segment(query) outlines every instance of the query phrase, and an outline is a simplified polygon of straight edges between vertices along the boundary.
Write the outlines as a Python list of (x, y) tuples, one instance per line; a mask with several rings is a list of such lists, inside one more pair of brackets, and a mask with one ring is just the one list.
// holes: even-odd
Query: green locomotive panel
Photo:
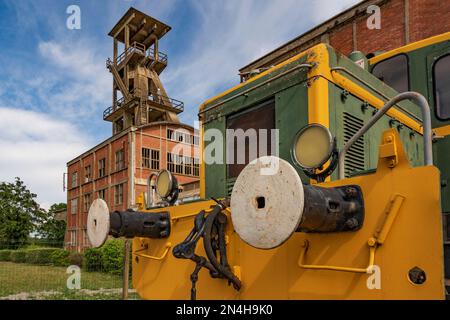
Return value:
[[(297, 170), (304, 182), (309, 181), (291, 155), (294, 139), (299, 130), (309, 123), (309, 108), (317, 108), (314, 95), (311, 91), (311, 83), (317, 79), (310, 76), (307, 68), (299, 68), (304, 64), (314, 62), (310, 55), (304, 55), (272, 71), (270, 70), (253, 81), (248, 81), (218, 98), (206, 103), (200, 113), (205, 133), (212, 129), (226, 137), (226, 128), (236, 129), (235, 121), (239, 123), (244, 131), (254, 125), (254, 129), (269, 129), (271, 121), (273, 129), (278, 129), (278, 155), (292, 164)], [(378, 148), (382, 133), (386, 128), (397, 127), (412, 165), (417, 166), (423, 164), (423, 147), (421, 135), (391, 116), (386, 115), (365, 134), (363, 139), (355, 144), (346, 157), (346, 176), (353, 176), (374, 170), (377, 166)], [(328, 80), (328, 99), (329, 129), (336, 138), (338, 149), (342, 148), (345, 143), (373, 114), (378, 109), (358, 97), (357, 93), (345, 89)], [(328, 69), (332, 72), (338, 72), (358, 86), (358, 90), (362, 90), (384, 101), (396, 95), (397, 92), (346, 57), (338, 53), (332, 48), (327, 46), (329, 61)], [(230, 195), (236, 176), (236, 168), (226, 164), (227, 148), (225, 142), (221, 151), (223, 155), (221, 163), (205, 163), (205, 197), (222, 197)], [(420, 123), (418, 107), (407, 101), (399, 103), (399, 108), (409, 117)], [(205, 142), (205, 152), (214, 140), (210, 141), (208, 137)], [(334, 172), (330, 179), (337, 179), (337, 172)], [(246, 121), (238, 121), (240, 116)], [(271, 117), (270, 121), (262, 119)], [(258, 127), (261, 122), (263, 127)]]

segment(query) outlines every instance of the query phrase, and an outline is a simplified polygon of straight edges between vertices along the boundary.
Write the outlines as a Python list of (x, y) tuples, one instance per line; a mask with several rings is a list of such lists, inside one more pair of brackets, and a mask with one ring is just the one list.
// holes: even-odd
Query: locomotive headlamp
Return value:
[(179, 190), (177, 181), (170, 171), (164, 169), (159, 172), (156, 179), (156, 192), (163, 200), (168, 201), (171, 205), (176, 201), (178, 196)]
[(294, 145), (292, 150), (294, 159), (303, 169), (319, 169), (330, 159), (335, 148), (335, 141), (327, 128), (319, 124), (309, 124), (301, 129), (297, 134), (294, 141)]
[(158, 194), (161, 198), (166, 198), (170, 193), (173, 187), (173, 177), (171, 173), (167, 170), (163, 170), (161, 171), (160, 171), (157, 177), (156, 184), (156, 190)]

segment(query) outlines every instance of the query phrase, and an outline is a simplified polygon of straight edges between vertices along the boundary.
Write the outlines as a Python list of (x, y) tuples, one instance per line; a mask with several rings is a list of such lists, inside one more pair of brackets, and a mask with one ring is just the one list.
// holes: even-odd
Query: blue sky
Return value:
[[(60, 0), (0, 0), (0, 161), (0, 181), (12, 181), (15, 176), (20, 176), (35, 194), (43, 207), (47, 207), (53, 203), (66, 200), (61, 185), (67, 162), (109, 136), (112, 124), (102, 121), (102, 111), (111, 104), (111, 76), (105, 67), (105, 60), (112, 55), (112, 40), (106, 34), (131, 5), (170, 25), (172, 29), (160, 43), (160, 50), (169, 55), (169, 65), (161, 76), (170, 97), (185, 101), (185, 110), (180, 119), (192, 125), (197, 116), (198, 105), (208, 98), (239, 82), (238, 69), (359, 1), (355, 0), (317, 0), (313, 1), (293, 0), (100, 0), (70, 1)], [(67, 7), (74, 4), (81, 8), (81, 30), (70, 30), (66, 28)]]

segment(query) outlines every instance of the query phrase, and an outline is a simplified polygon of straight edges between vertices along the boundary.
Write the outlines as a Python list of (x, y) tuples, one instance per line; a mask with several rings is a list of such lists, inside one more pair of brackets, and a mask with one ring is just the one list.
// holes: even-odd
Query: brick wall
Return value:
[[(165, 124), (145, 126), (135, 131), (134, 144), (134, 169), (130, 163), (130, 143), (132, 133), (128, 131), (121, 135), (117, 135), (95, 147), (90, 151), (82, 155), (68, 164), (67, 217), (67, 231), (65, 239), (66, 244), (72, 242), (76, 245), (66, 245), (67, 249), (82, 251), (88, 244), (85, 233), (88, 213), (84, 206), (84, 195), (91, 194), (90, 203), (99, 197), (98, 191), (105, 189), (105, 199), (111, 212), (117, 210), (123, 211), (127, 209), (132, 201), (129, 196), (130, 176), (134, 173), (135, 181), (134, 193), (135, 199), (146, 190), (146, 181), (149, 175), (162, 169), (167, 169), (167, 152), (171, 152), (177, 143), (167, 139), (167, 129), (180, 130), (179, 126)], [(160, 163), (159, 170), (153, 170), (142, 167), (142, 147), (160, 150)], [(180, 185), (198, 180), (197, 176), (181, 174), (175, 174)], [(122, 149), (124, 150), (124, 168), (116, 171), (116, 152)], [(115, 186), (119, 184), (123, 184), (123, 201), (119, 204), (115, 204)], [(99, 159), (106, 159), (106, 174), (103, 178), (99, 176)], [(91, 180), (85, 181), (85, 167), (91, 165)], [(194, 155), (194, 150), (199, 148), (187, 143), (182, 145)], [(72, 215), (72, 199), (77, 199), (77, 206), (76, 213)], [(76, 186), (72, 188), (72, 176), (73, 172), (77, 172), (77, 179)], [(194, 134), (193, 129), (188, 127), (181, 130), (189, 134)]]
[[(381, 29), (368, 29), (367, 24), (367, 15), (355, 21), (356, 27), (356, 49), (365, 53), (369, 53), (381, 50), (390, 50), (402, 46), (406, 44), (405, 37), (405, 13), (404, 0), (397, 0), (389, 2), (381, 8)], [(342, 52), (347, 55), (352, 51)]]
[(330, 32), (329, 37), (329, 41), (331, 46), (344, 53), (347, 52), (352, 52), (353, 50), (353, 34), (352, 27), (351, 23), (346, 25), (342, 26), (337, 29), (334, 31)]
[(446, 0), (409, 0), (410, 22), (410, 38), (411, 42), (417, 41), (441, 33), (450, 31), (450, 21), (449, 17), (450, 11), (450, 1)]
[[(251, 70), (275, 65), (311, 47), (319, 42), (327, 42), (337, 50), (346, 55), (355, 50), (361, 51), (366, 54), (378, 51), (387, 51), (436, 35), (450, 31), (450, 1), (446, 0), (387, 0), (379, 2), (381, 13), (381, 29), (367, 29), (367, 20), (370, 15), (366, 11), (370, 1), (358, 5), (358, 10), (351, 8), (307, 33), (295, 39), (265, 56), (240, 69), (240, 72), (245, 73)], [(326, 31), (320, 32), (316, 31), (321, 27)], [(353, 12), (349, 19), (349, 13)]]

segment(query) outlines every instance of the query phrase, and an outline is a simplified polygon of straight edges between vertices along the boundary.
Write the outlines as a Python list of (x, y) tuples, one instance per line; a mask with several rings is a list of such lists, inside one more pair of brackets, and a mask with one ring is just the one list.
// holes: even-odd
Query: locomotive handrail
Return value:
[(429, 103), (422, 95), (416, 92), (405, 92), (399, 94), (390, 100), (381, 108), (377, 112), (345, 145), (339, 154), (339, 179), (343, 179), (345, 176), (345, 156), (347, 152), (355, 142), (367, 132), (387, 111), (400, 101), (408, 99), (409, 100), (413, 100), (418, 104), (421, 109), (422, 114), (424, 145), (424, 157), (425, 165), (433, 165), (432, 145), (431, 117)]
[(368, 266), (365, 268), (336, 266), (326, 265), (313, 265), (305, 263), (305, 256), (309, 248), (309, 241), (304, 239), (301, 252), (297, 262), (298, 266), (304, 269), (326, 270), (337, 271), (349, 272), (358, 273), (368, 273), (374, 265), (376, 248), (375, 244), (371, 245), (372, 243), (369, 244), (369, 259)]
[(153, 256), (141, 253), (142, 252), (147, 250), (148, 249), (148, 245), (147, 245), (142, 249), (137, 250), (133, 252), (133, 254), (139, 257), (141, 257), (154, 260), (162, 260), (166, 257), (172, 246), (173, 245), (169, 242), (167, 242), (165, 246), (165, 249), (161, 256)]
[(387, 216), (380, 230), (376, 232), (372, 237), (368, 239), (367, 244), (369, 248), (369, 260), (367, 268), (355, 267), (349, 267), (326, 265), (314, 265), (305, 263), (305, 256), (309, 248), (309, 241), (305, 239), (302, 245), (302, 249), (299, 257), (297, 263), (299, 267), (306, 269), (325, 270), (361, 273), (370, 273), (375, 263), (375, 256), (377, 248), (385, 243), (386, 239), (399, 212), (405, 197), (399, 194), (395, 194), (389, 202), (389, 208), (387, 212)]

